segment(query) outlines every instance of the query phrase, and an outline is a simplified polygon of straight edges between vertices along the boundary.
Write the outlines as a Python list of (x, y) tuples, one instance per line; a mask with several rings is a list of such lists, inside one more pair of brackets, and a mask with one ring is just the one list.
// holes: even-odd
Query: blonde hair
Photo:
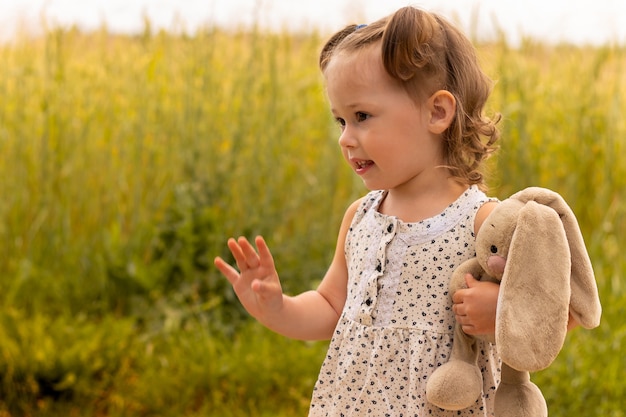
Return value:
[(339, 52), (354, 52), (377, 42), (381, 43), (381, 59), (388, 74), (401, 83), (409, 94), (417, 101), (429, 97), (435, 92), (442, 89), (450, 92), (456, 98), (456, 113), (451, 124), (444, 133), (446, 166), (454, 178), (467, 185), (476, 184), (484, 189), (483, 161), (498, 148), (494, 146), (500, 135), (496, 125), (501, 116), (491, 119), (483, 114), (485, 104), (491, 92), (492, 82), (480, 68), (474, 47), (464, 34), (442, 17), (413, 7), (405, 7), (393, 14), (366, 26), (351, 25), (338, 32), (329, 39), (321, 51), (319, 62), (320, 67), (323, 72), (334, 55)]

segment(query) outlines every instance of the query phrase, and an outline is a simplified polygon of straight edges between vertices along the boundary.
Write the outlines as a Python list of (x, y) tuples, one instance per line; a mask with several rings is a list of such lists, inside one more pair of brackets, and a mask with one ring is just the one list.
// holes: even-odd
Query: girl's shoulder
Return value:
[(360, 203), (360, 207), (365, 208), (363, 209), (378, 208), (382, 199), (386, 196), (387, 191), (383, 190), (375, 190), (369, 192), (364, 196), (359, 199)]
[(369, 192), (364, 196), (355, 201), (355, 202), (351, 205), (355, 207), (355, 214), (354, 216), (356, 220), (362, 217), (369, 211), (373, 209), (377, 210), (386, 193), (384, 190), (376, 190)]
[[(367, 207), (370, 201), (368, 197), (370, 193), (369, 194), (354, 201), (349, 205), (344, 214), (343, 223), (347, 225), (352, 225), (363, 213), (367, 212)], [(344, 231), (347, 233), (347, 229)]]
[(485, 220), (495, 207), (499, 204), (500, 200), (494, 197), (488, 197), (484, 192), (480, 191), (483, 196), (481, 205), (476, 213), (474, 220), (474, 233), (477, 234)]
[(490, 199), (484, 203), (478, 210), (475, 217), (474, 222), (474, 233), (477, 234), (488, 215), (492, 212), (499, 202), (497, 199)]
[(459, 198), (453, 205), (458, 213), (462, 213), (462, 217), (468, 216), (467, 219), (470, 223), (474, 225), (473, 229), (475, 234), (479, 230), (486, 218), (496, 206), (499, 202), (497, 198), (487, 196), (477, 185), (471, 185)]

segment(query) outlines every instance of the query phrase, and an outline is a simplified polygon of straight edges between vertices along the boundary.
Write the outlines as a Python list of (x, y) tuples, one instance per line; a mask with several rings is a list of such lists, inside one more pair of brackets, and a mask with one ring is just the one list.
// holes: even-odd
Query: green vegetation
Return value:
[[(0, 317), (0, 416), (285, 416), (304, 415), (326, 344), (291, 341), (268, 332), (246, 318), (226, 283), (211, 266), (214, 255), (228, 256), (225, 241), (228, 236), (265, 234), (274, 252), (286, 291), (291, 293), (314, 287), (329, 263), (344, 207), (365, 191), (343, 162), (336, 144), (337, 130), (327, 110), (316, 58), (324, 37), (313, 34), (282, 34), (230, 32), (212, 28), (191, 36), (162, 33), (132, 37), (101, 32), (85, 34), (72, 29), (53, 30), (37, 40), (25, 36), (0, 48)], [(549, 402), (551, 416), (623, 416), (625, 354), (626, 262), (619, 249), (626, 246), (626, 152), (626, 49), (615, 46), (595, 47), (551, 46), (528, 41), (516, 49), (502, 42), (478, 46), (486, 70), (497, 81), (489, 111), (503, 113), (501, 152), (492, 161), (492, 193), (502, 198), (528, 185), (540, 185), (561, 192), (578, 215), (596, 271), (605, 311), (600, 329), (572, 331), (562, 353), (552, 367), (533, 376)]]

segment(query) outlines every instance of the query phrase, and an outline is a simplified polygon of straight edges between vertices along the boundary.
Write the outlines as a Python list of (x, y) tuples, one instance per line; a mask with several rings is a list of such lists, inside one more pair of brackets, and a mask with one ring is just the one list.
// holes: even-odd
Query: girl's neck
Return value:
[(437, 215), (444, 211), (447, 207), (459, 198), (469, 187), (452, 179), (447, 179), (444, 183), (436, 184), (422, 188), (418, 190), (394, 189), (388, 190), (386, 196), (379, 206), (379, 212), (383, 214), (397, 217), (401, 220), (408, 223), (421, 221)]

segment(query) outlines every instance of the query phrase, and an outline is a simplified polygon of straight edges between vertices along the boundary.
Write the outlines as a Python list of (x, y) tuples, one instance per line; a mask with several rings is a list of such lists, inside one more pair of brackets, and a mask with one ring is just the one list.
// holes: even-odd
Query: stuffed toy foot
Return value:
[(450, 410), (459, 410), (469, 407), (474, 404), (481, 395), (483, 382), (481, 373), (477, 364), (477, 357), (476, 340), (463, 332), (460, 325), (456, 324), (454, 336), (458, 343), (454, 342), (450, 361), (437, 368), (428, 379), (426, 389), (426, 397), (429, 402), (443, 409)]
[(502, 366), (502, 380), (496, 392), (495, 403), (495, 415), (498, 417), (548, 417), (547, 405), (544, 398), (540, 390), (535, 384), (530, 381), (529, 373), (517, 371), (503, 363)]
[(457, 360), (452, 360), (437, 369), (430, 377), (427, 383), (426, 397), (429, 402), (443, 409), (450, 410), (460, 410), (469, 407), (474, 404), (481, 394), (482, 386), (482, 376), (479, 369), (476, 365)]

